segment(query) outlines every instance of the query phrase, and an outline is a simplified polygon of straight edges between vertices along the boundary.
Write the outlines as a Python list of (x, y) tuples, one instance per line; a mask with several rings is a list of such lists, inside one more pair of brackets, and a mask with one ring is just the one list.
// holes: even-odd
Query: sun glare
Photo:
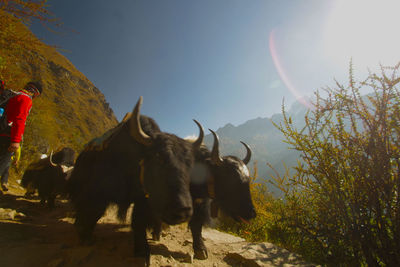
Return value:
[(400, 39), (398, 13), (400, 9), (400, 0), (341, 0), (333, 2), (331, 14), (328, 17), (324, 30), (323, 47), (325, 54), (331, 61), (342, 66), (347, 65), (351, 57), (354, 63), (359, 67), (366, 67), (373, 68), (379, 64), (392, 66), (398, 63), (400, 59)]

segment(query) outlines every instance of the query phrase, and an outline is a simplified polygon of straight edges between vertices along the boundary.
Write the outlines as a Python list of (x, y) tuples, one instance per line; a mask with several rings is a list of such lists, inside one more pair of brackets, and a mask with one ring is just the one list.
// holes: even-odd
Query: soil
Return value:
[[(0, 266), (4, 267), (13, 266), (40, 266), (59, 267), (82, 266), (110, 266), (114, 267), (123, 266), (142, 266), (133, 256), (133, 245), (129, 222), (122, 223), (116, 220), (115, 208), (111, 207), (99, 221), (94, 232), (96, 240), (93, 245), (87, 246), (80, 245), (73, 225), (72, 210), (67, 200), (56, 199), (56, 206), (52, 211), (40, 204), (37, 196), (30, 199), (23, 197), (24, 192), (18, 184), (10, 185), (10, 191), (0, 193)], [(272, 253), (268, 255), (263, 252), (263, 258), (258, 257), (258, 261), (251, 261), (240, 255), (255, 249), (245, 249), (251, 244), (242, 239), (210, 228), (205, 228), (203, 233), (209, 256), (207, 260), (201, 260), (193, 259), (192, 239), (186, 223), (181, 225), (172, 226), (163, 231), (161, 240), (157, 242), (149, 239), (151, 250), (151, 266), (296, 266), (313, 266), (311, 265), (302, 265), (290, 252), (274, 247), (273, 248), (263, 245), (263, 249)], [(148, 237), (152, 237), (149, 232)]]

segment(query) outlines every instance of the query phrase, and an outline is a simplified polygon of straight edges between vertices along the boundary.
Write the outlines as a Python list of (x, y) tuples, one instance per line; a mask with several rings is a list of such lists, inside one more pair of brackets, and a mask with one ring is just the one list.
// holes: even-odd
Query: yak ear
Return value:
[(242, 160), (246, 165), (248, 164), (251, 158), (252, 152), (249, 146), (245, 143), (241, 141), (240, 141), (245, 147), (247, 151), (246, 157)]
[(222, 165), (223, 161), (224, 160), (220, 157), (219, 148), (219, 140), (218, 136), (213, 130), (209, 129), (212, 134), (213, 134), (214, 138), (214, 142), (211, 154), (211, 157), (212, 163), (216, 164), (218, 166)]
[(128, 113), (127, 112), (122, 120), (122, 122), (124, 122), (128, 121), (129, 117), (130, 118), (132, 114), (133, 113), (129, 112)]
[(203, 141), (204, 137), (204, 131), (202, 126), (197, 120), (193, 119), (193, 120), (197, 125), (199, 128), (199, 136), (197, 140), (193, 143), (193, 146), (196, 148), (200, 148), (201, 145)]
[(129, 119), (128, 122), (128, 126), (130, 135), (138, 142), (146, 146), (148, 146), (152, 145), (152, 141), (151, 137), (146, 134), (142, 129), (140, 122), (140, 110), (142, 102), (142, 97), (141, 95), (133, 110), (132, 114)]

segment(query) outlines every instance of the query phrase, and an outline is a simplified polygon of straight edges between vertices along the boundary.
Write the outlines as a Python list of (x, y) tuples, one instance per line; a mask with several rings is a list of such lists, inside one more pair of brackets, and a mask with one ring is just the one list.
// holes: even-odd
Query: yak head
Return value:
[(249, 146), (243, 142), (241, 142), (245, 147), (247, 151), (246, 157), (242, 160), (234, 156), (229, 156), (221, 157), (219, 153), (219, 140), (218, 136), (214, 131), (210, 130), (214, 137), (214, 141), (213, 148), (211, 152), (203, 145), (199, 146), (201, 144), (204, 134), (204, 130), (200, 123), (194, 120), (198, 126), (200, 131), (199, 137), (195, 143), (197, 143), (196, 158), (196, 163), (192, 172), (192, 185), (199, 185), (201, 184), (206, 185), (208, 194), (222, 211), (237, 221), (247, 221), (255, 217), (256, 213), (252, 201), (250, 191), (250, 182), (249, 171), (246, 165), (250, 160), (251, 156), (251, 150)]
[(56, 178), (60, 181), (58, 185), (63, 191), (66, 186), (66, 183), (70, 176), (74, 167), (71, 163), (70, 161), (65, 162), (61, 164), (62, 163), (57, 163), (54, 159), (53, 153), (51, 152), (50, 156), (46, 159), (44, 160), (48, 160), (49, 166), (51, 168), (53, 175), (54, 179), (56, 179)]
[(210, 130), (214, 137), (214, 142), (210, 160), (211, 178), (210, 176), (211, 182), (214, 186), (214, 200), (218, 206), (222, 209), (222, 211), (234, 219), (238, 221), (246, 222), (256, 216), (255, 209), (252, 202), (250, 191), (250, 177), (249, 170), (246, 165), (250, 161), (251, 155), (251, 151), (248, 145), (243, 142), (241, 142), (245, 147), (247, 151), (246, 157), (242, 160), (234, 156), (227, 156), (221, 157), (219, 153), (219, 140), (218, 136), (214, 131)]
[(52, 155), (52, 162), (54, 162), (56, 164), (64, 166), (71, 167), (74, 165), (75, 159), (75, 152), (72, 148), (66, 147), (65, 147), (60, 150)]
[(143, 145), (143, 157), (140, 161), (139, 167), (141, 184), (151, 209), (155, 216), (169, 224), (176, 224), (188, 220), (191, 216), (193, 211), (191, 198), (189, 189), (190, 181), (190, 171), (194, 163), (193, 144), (172, 134), (165, 133), (160, 131), (155, 131), (148, 135), (142, 128), (140, 117), (140, 109), (142, 100), (141, 96), (133, 111), (131, 116), (127, 121), (130, 136), (137, 142)]

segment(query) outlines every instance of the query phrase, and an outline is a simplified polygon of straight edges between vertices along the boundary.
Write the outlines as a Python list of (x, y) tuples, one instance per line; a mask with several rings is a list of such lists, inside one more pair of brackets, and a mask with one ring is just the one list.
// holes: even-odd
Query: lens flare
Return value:
[(308, 108), (312, 108), (312, 106), (310, 102), (300, 94), (296, 88), (292, 83), (289, 78), (280, 60), (279, 55), (277, 51), (276, 44), (276, 40), (275, 35), (276, 29), (274, 29), (270, 32), (269, 39), (269, 48), (272, 59), (275, 67), (282, 81), (296, 99), (298, 101), (302, 104)]

